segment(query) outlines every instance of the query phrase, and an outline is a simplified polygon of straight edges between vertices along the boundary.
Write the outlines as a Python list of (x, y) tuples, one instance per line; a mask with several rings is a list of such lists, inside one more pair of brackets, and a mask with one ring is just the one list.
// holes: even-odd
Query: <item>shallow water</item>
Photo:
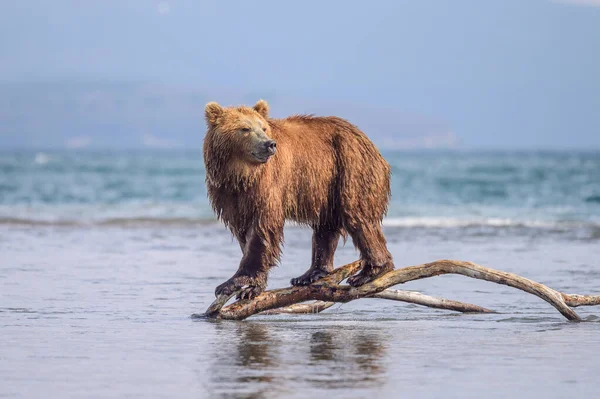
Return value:
[[(444, 276), (408, 283), (403, 288), (481, 305), (501, 312), (493, 315), (465, 315), (389, 301), (367, 299), (336, 306), (319, 315), (290, 315), (253, 317), (243, 322), (192, 320), (190, 314), (204, 311), (214, 298), (213, 288), (233, 273), (239, 260), (239, 248), (225, 229), (216, 225), (153, 224), (131, 227), (7, 225), (0, 227), (0, 397), (31, 398), (64, 397), (75, 398), (146, 397), (183, 398), (214, 397), (456, 397), (597, 397), (600, 387), (600, 308), (577, 308), (586, 323), (571, 323), (540, 299), (510, 288), (458, 276)], [(444, 258), (467, 260), (519, 274), (571, 293), (600, 293), (600, 247), (598, 237), (517, 227), (425, 228), (387, 226), (385, 232), (398, 267)], [(287, 229), (282, 265), (272, 271), (269, 288), (287, 286), (289, 279), (302, 273), (310, 261), (310, 231), (295, 226)], [(357, 258), (351, 243), (338, 249), (336, 264), (341, 265)]]
[[(336, 306), (319, 315), (254, 317), (244, 322), (192, 320), (190, 314), (203, 312), (213, 299), (214, 288), (233, 274), (240, 259), (239, 248), (225, 229), (216, 223), (206, 197), (201, 153), (195, 152), (5, 152), (0, 155), (0, 398), (95, 397), (383, 397), (405, 395), (421, 397), (596, 397), (600, 387), (600, 308), (578, 308), (587, 323), (568, 323), (545, 301), (509, 288), (458, 276), (444, 276), (406, 284), (405, 288), (481, 305), (501, 312), (493, 315), (467, 315), (382, 300), (367, 299)], [(450, 258), (473, 261), (489, 267), (514, 272), (568, 292), (600, 294), (600, 153), (506, 153), (385, 153), (392, 168), (392, 199), (384, 230), (397, 267)], [(310, 231), (297, 227), (287, 228), (282, 265), (271, 272), (269, 288), (287, 286), (290, 278), (300, 275), (310, 263)], [(336, 266), (355, 260), (357, 256), (350, 243), (336, 253)]]

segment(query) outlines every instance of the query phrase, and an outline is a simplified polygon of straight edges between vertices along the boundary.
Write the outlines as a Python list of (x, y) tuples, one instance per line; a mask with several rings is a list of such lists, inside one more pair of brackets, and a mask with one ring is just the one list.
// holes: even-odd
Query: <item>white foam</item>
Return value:
[(42, 152), (36, 154), (34, 159), (34, 163), (41, 165), (47, 164), (50, 160), (50, 156)]
[(503, 227), (520, 226), (528, 227), (549, 228), (557, 226), (558, 222), (553, 222), (537, 220), (518, 220), (507, 218), (476, 218), (432, 217), (396, 217), (383, 219), (383, 225), (389, 227), (423, 227), (432, 228), (436, 227), (445, 228), (477, 226)]

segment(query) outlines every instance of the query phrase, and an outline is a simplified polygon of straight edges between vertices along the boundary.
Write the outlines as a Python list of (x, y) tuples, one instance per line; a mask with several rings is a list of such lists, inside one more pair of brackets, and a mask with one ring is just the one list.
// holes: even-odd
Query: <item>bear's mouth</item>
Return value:
[(267, 153), (260, 154), (258, 153), (252, 152), (251, 154), (255, 159), (261, 163), (266, 163), (270, 158), (273, 154)]

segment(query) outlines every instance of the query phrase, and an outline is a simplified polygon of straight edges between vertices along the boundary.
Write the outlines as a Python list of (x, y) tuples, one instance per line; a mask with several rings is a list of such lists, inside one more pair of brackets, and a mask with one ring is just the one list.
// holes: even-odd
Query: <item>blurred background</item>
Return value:
[(0, 147), (4, 149), (129, 149), (152, 148), (184, 149), (200, 148), (204, 129), (202, 107), (208, 100), (229, 104), (252, 103), (263, 97), (271, 103), (273, 116), (282, 117), (294, 113), (337, 114), (356, 122), (382, 147), (393, 149), (440, 148), (510, 150), (600, 149), (600, 80), (597, 75), (600, 68), (600, 2), (592, 0), (414, 1), (356, 1), (248, 2), (188, 1), (108, 0), (95, 2), (39, 0), (34, 2), (3, 1), (0, 6)]
[(212, 220), (204, 189), (200, 149), (205, 129), (202, 109), (208, 100), (227, 104), (252, 104), (261, 97), (269, 101), (274, 118), (299, 113), (341, 116), (360, 126), (379, 147), (394, 169), (392, 217), (405, 217), (388, 223), (448, 225), (479, 223), (492, 225), (598, 221), (600, 194), (598, 151), (600, 147), (600, 52), (600, 2), (592, 0), (412, 1), (244, 2), (108, 0), (97, 2), (39, 0), (35, 2), (4, 1), (0, 5), (0, 163), (0, 213), (7, 222), (113, 222), (145, 219)]

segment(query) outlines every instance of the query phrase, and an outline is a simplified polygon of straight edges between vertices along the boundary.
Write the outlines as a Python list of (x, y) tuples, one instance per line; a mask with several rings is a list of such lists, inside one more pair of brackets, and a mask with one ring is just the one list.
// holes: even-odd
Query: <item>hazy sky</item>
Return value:
[[(508, 148), (600, 148), (600, 0), (514, 0), (256, 1), (31, 0), (1, 0), (0, 5), (0, 82), (61, 81), (148, 81), (210, 90), (218, 102), (220, 91), (237, 91), (270, 98), (280, 96), (382, 110), (441, 121), (455, 133), (465, 147)], [(353, 115), (340, 115), (351, 120)]]

